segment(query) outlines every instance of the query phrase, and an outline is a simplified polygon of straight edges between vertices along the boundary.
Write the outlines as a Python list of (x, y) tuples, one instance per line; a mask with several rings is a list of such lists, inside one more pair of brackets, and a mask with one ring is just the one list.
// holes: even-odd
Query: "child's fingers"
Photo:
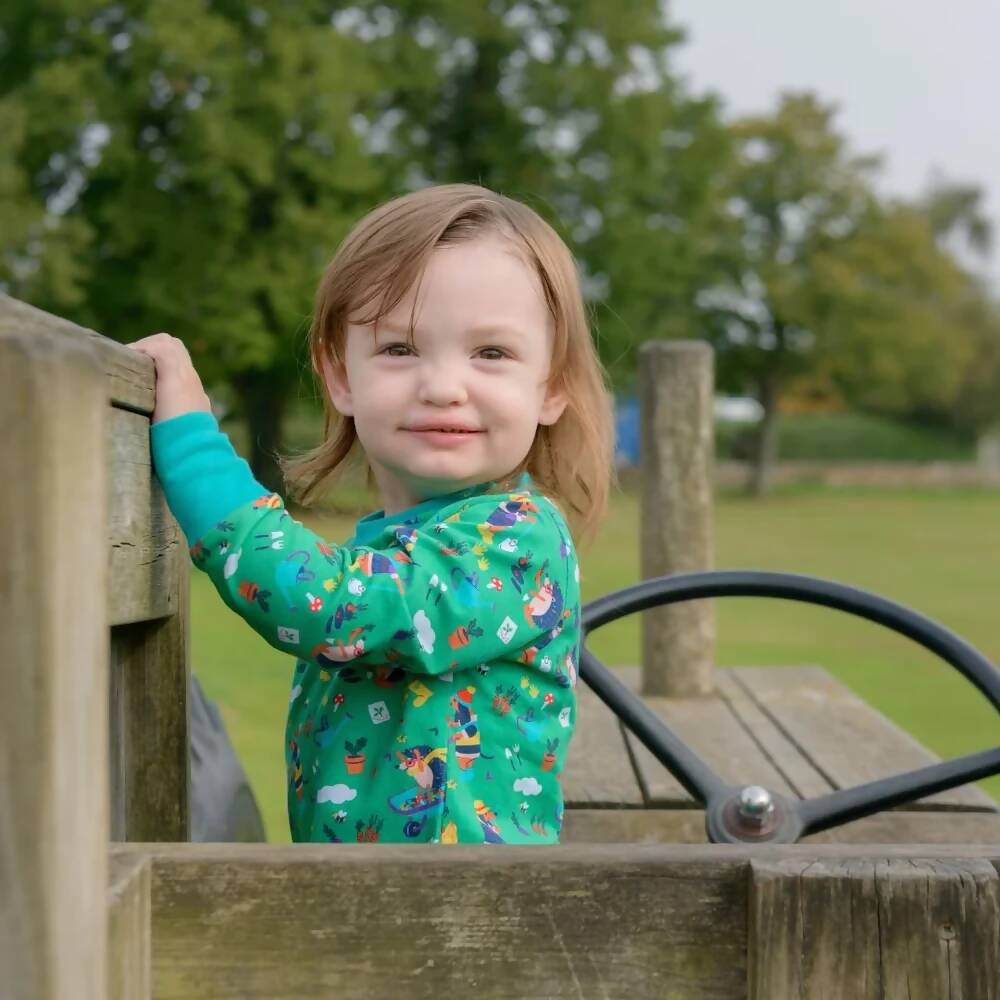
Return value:
[(180, 348), (186, 351), (185, 345), (179, 338), (167, 333), (162, 332), (141, 338), (137, 341), (124, 343), (124, 346), (135, 348), (144, 348), (161, 347)]
[(151, 358), (156, 362), (191, 364), (190, 355), (182, 340), (166, 333), (158, 333), (123, 345)]

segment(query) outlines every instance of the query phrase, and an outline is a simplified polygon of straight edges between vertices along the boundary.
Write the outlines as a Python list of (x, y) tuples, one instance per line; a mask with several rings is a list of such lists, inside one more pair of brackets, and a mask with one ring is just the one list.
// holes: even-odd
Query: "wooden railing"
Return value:
[(29, 998), (105, 996), (105, 935), (108, 882), (108, 841), (186, 841), (189, 827), (187, 592), (188, 560), (182, 536), (151, 473), (148, 426), (154, 398), (153, 363), (110, 340), (7, 297), (0, 297), (0, 507), (13, 522), (0, 568), (0, 962), (0, 995)]

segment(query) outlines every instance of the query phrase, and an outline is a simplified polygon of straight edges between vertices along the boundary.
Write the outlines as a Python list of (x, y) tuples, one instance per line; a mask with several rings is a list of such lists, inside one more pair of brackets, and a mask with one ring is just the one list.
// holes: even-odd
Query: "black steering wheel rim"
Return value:
[(797, 574), (748, 570), (721, 570), (653, 578), (596, 599), (583, 606), (580, 676), (705, 808), (708, 839), (718, 842), (796, 842), (799, 838), (923, 796), (1000, 772), (1000, 747), (811, 799), (790, 799), (770, 791), (770, 812), (765, 820), (743, 815), (748, 803), (736, 808), (742, 788), (728, 785), (650, 709), (584, 646), (590, 632), (634, 612), (692, 600), (731, 596), (779, 598), (824, 606), (872, 621), (909, 638), (946, 661), (970, 681), (1000, 713), (1000, 672), (982, 653), (942, 625), (906, 607), (875, 594), (829, 580)]

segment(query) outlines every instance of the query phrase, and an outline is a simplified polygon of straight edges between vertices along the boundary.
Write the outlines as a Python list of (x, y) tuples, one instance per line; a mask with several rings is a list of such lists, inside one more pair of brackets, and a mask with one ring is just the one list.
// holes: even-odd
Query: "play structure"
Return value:
[(625, 614), (643, 611), (643, 665), (609, 670), (583, 649), (577, 728), (563, 783), (566, 804), (560, 847), (190, 844), (188, 552), (151, 473), (148, 436), (154, 389), (152, 363), (115, 342), (10, 298), (0, 297), (0, 409), (3, 509), (14, 518), (0, 578), (0, 990), (3, 1000), (171, 1000), (316, 997), (607, 997), (748, 1000), (998, 999), (1000, 992), (1000, 818), (996, 802), (967, 782), (1000, 771), (1000, 746), (944, 764), (823, 671), (813, 667), (715, 669), (711, 597), (769, 596), (821, 604), (890, 626), (937, 653), (1000, 709), (1000, 672), (958, 637), (905, 608), (841, 585), (783, 574), (711, 572), (711, 354), (703, 344), (649, 344), (643, 350), (643, 582), (584, 608), (587, 634)]

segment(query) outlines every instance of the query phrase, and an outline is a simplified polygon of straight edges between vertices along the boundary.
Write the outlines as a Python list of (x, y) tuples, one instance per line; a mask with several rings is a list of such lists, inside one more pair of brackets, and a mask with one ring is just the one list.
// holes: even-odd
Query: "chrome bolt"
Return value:
[(774, 803), (768, 790), (760, 786), (753, 785), (742, 788), (738, 796), (739, 814), (745, 821), (759, 825), (763, 824), (774, 810)]

